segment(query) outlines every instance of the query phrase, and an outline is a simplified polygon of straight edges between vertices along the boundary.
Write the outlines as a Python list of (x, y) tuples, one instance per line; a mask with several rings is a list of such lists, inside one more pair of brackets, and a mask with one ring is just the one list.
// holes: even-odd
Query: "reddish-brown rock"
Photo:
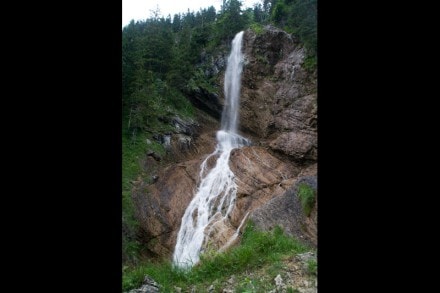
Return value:
[[(220, 248), (225, 244), (236, 230), (246, 215), (270, 200), (284, 193), (292, 185), (301, 169), (290, 162), (284, 162), (272, 155), (265, 147), (251, 146), (233, 150), (230, 157), (230, 167), (236, 176), (237, 188), (237, 195), (236, 204), (229, 221), (217, 223), (207, 228), (205, 233), (211, 237), (207, 241), (211, 247)], [(148, 249), (156, 255), (171, 255), (173, 250), (183, 214), (196, 191), (202, 158), (171, 166), (160, 173), (158, 181), (152, 185), (139, 187), (133, 193), (135, 202), (138, 209), (138, 217), (141, 221), (142, 228), (149, 237), (145, 239)]]
[(243, 49), (246, 61), (243, 71), (240, 116), (240, 121), (242, 129), (249, 132), (258, 139), (260, 144), (280, 152), (294, 160), (300, 161), (317, 159), (317, 125), (316, 74), (308, 72), (303, 66), (306, 55), (304, 48), (290, 35), (283, 31), (273, 27), (267, 26), (262, 34), (257, 35), (251, 30), (245, 30)]

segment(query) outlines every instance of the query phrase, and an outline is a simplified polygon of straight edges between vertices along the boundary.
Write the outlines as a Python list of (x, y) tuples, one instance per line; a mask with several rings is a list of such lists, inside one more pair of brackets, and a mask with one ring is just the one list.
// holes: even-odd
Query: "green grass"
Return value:
[[(184, 290), (194, 285), (198, 288), (206, 288), (216, 280), (219, 282), (223, 282), (233, 274), (237, 274), (263, 266), (280, 260), (287, 255), (292, 255), (305, 252), (311, 249), (302, 244), (297, 240), (284, 234), (281, 228), (277, 227), (271, 232), (265, 232), (257, 231), (251, 223), (247, 225), (242, 237), (241, 244), (224, 253), (208, 253), (201, 256), (201, 262), (188, 271), (178, 269), (173, 267), (170, 261), (166, 260), (160, 263), (145, 263), (134, 268), (128, 269), (123, 273), (123, 292), (140, 286), (143, 280), (145, 274), (149, 275), (157, 282), (163, 286), (162, 292), (174, 292), (174, 286), (180, 287)], [(240, 285), (240, 292), (250, 292), (256, 281), (249, 279), (244, 279)]]
[(303, 183), (299, 185), (298, 193), (304, 213), (308, 216), (309, 216), (314, 205), (315, 201), (315, 193), (314, 191), (311, 187), (306, 184)]
[(308, 71), (310, 72), (316, 69), (317, 67), (317, 59), (316, 55), (309, 55), (311, 56), (307, 56), (304, 60), (304, 68)]
[(316, 259), (312, 259), (308, 260), (307, 264), (308, 272), (311, 274), (317, 275), (317, 263)]
[[(147, 150), (151, 150), (162, 156), (166, 153), (162, 145), (157, 142), (149, 135), (145, 133), (141, 133), (134, 136), (130, 136), (126, 133), (122, 135), (122, 143), (123, 147), (122, 152), (122, 182), (123, 204), (123, 210), (131, 214), (132, 209), (131, 196), (131, 190), (133, 186), (131, 182), (140, 176), (145, 178), (148, 174), (143, 171), (140, 162), (141, 158), (145, 157)], [(145, 143), (148, 138), (151, 142), (151, 144)]]
[[(137, 131), (140, 133), (129, 133), (125, 124), (124, 126), (122, 136), (122, 216), (124, 222), (128, 228), (130, 234), (135, 235), (138, 228), (138, 224), (134, 216), (134, 208), (131, 196), (131, 191), (133, 186), (132, 181), (136, 180), (139, 176), (144, 180), (148, 180), (149, 174), (143, 171), (140, 162), (141, 158), (145, 157), (146, 151), (149, 149), (161, 155), (165, 153), (164, 148), (151, 137), (153, 135)], [(138, 261), (139, 254), (142, 246), (136, 239), (129, 239), (123, 236), (123, 249), (125, 254), (131, 263), (134, 263)], [(150, 140), (151, 144), (146, 144), (146, 139)]]
[(243, 293), (248, 293), (255, 292), (256, 287), (255, 280), (252, 279), (248, 277), (244, 277), (246, 278), (240, 282), (238, 288), (236, 288), (236, 292)]

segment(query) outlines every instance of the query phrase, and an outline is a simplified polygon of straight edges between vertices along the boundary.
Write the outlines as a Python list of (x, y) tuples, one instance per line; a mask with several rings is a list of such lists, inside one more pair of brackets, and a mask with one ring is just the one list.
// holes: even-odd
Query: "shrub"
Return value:
[(299, 185), (298, 194), (303, 210), (307, 217), (308, 216), (309, 216), (313, 207), (315, 203), (315, 193), (313, 189), (309, 186), (303, 183)]

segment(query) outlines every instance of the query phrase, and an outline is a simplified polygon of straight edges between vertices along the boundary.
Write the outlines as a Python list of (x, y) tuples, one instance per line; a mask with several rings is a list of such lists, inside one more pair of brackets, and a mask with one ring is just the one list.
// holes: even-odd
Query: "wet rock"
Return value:
[[(159, 178), (155, 183), (144, 188), (140, 187), (135, 188), (133, 193), (137, 209), (137, 214), (147, 242), (147, 247), (156, 254), (171, 255), (175, 244), (182, 217), (188, 204), (194, 195), (199, 181), (200, 166), (204, 157), (170, 166), (158, 174)], [(246, 214), (256, 209), (272, 199), (284, 193), (292, 184), (292, 178), (298, 174), (300, 169), (289, 163), (280, 160), (268, 152), (265, 148), (253, 146), (233, 150), (230, 157), (230, 167), (237, 179), (238, 186), (236, 203), (230, 218), (224, 222), (219, 222), (206, 228), (205, 233), (210, 237), (206, 239), (205, 244), (209, 242), (212, 248), (222, 248), (236, 231)]]

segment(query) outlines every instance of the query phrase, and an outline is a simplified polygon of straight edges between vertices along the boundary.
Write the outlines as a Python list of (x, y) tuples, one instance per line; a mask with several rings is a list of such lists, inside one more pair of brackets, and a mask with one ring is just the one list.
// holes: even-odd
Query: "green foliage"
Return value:
[(200, 88), (202, 88), (210, 92), (218, 92), (218, 89), (214, 86), (212, 81), (209, 80), (205, 77), (203, 72), (201, 68), (200, 68), (196, 70), (191, 78), (188, 82), (187, 86), (187, 90), (196, 90)]
[(304, 68), (309, 71), (313, 71), (317, 66), (317, 55), (311, 56), (310, 55), (306, 57), (304, 61)]
[(258, 35), (261, 35), (263, 32), (263, 26), (259, 23), (253, 23), (250, 25), (250, 29)]
[(314, 205), (315, 201), (315, 193), (313, 189), (309, 186), (303, 183), (299, 185), (298, 191), (298, 195), (300, 199), (303, 210), (307, 217), (308, 216), (309, 216)]
[(249, 21), (248, 15), (242, 12), (241, 8), (242, 4), (239, 0), (226, 0), (222, 6), (222, 11), (216, 24), (217, 29), (216, 31), (218, 39), (223, 40), (229, 43), (235, 35), (237, 33), (246, 28)]
[(253, 15), (252, 16), (252, 20), (256, 23), (265, 23), (267, 19), (267, 15), (264, 10), (262, 5), (259, 3), (257, 4), (255, 4), (252, 11)]
[(288, 12), (288, 8), (286, 4), (282, 1), (278, 2), (277, 2), (272, 12), (271, 17), (276, 23), (280, 23), (284, 21), (287, 17)]
[[(138, 258), (141, 250), (141, 245), (136, 239), (132, 239), (128, 237), (123, 237), (122, 240), (123, 241), (122, 245), (123, 253), (127, 256), (126, 263), (135, 264), (138, 262)], [(135, 223), (132, 227), (132, 229), (135, 229), (136, 225)]]
[(246, 278), (240, 282), (238, 287), (236, 290), (236, 292), (247, 293), (254, 293), (256, 288), (255, 289), (254, 281), (248, 277), (244, 277)]
[[(128, 257), (127, 261), (132, 264), (137, 263), (141, 249), (141, 245), (136, 238), (138, 224), (134, 216), (134, 207), (131, 198), (132, 181), (136, 180), (139, 176), (146, 180), (147, 174), (141, 169), (140, 159), (144, 157), (147, 150), (151, 150), (163, 156), (164, 152), (162, 145), (154, 141), (151, 136), (142, 132), (138, 133), (135, 129), (130, 133), (125, 125), (123, 125), (122, 144), (122, 219), (126, 234), (122, 242), (123, 253)], [(147, 138), (152, 142), (148, 146), (146, 142)]]
[[(164, 292), (172, 292), (174, 285), (183, 288), (188, 288), (192, 285), (203, 284), (205, 285), (210, 284), (216, 280), (223, 281), (231, 275), (255, 268), (278, 261), (284, 256), (289, 255), (293, 255), (305, 252), (308, 248), (295, 239), (284, 234), (281, 228), (277, 227), (271, 232), (265, 232), (257, 231), (253, 225), (249, 222), (243, 234), (241, 244), (224, 253), (217, 253), (206, 255), (202, 253), (200, 262), (190, 270), (184, 270), (173, 267), (169, 261), (164, 261), (160, 263), (145, 263), (135, 268), (129, 269), (123, 274), (123, 291), (127, 291), (133, 288), (139, 287), (146, 273), (163, 286)], [(240, 284), (241, 292), (256, 292), (251, 288), (259, 286), (255, 280), (245, 279)]]
[(235, 288), (235, 292), (248, 293), (269, 292), (274, 292), (275, 286), (273, 282), (273, 278), (272, 277), (268, 279), (267, 280), (267, 276), (263, 276), (262, 278), (259, 276), (251, 277), (245, 276), (239, 283), (237, 287)]
[(123, 291), (127, 291), (140, 286), (145, 276), (145, 275), (149, 275), (157, 282), (163, 286), (165, 292), (172, 292), (173, 286), (175, 285), (177, 286), (188, 281), (190, 277), (186, 271), (173, 267), (170, 262), (161, 262), (159, 263), (146, 263), (143, 265), (126, 271), (123, 276), (122, 283), (122, 287)]
[(269, 7), (266, 11), (270, 14), (270, 19), (273, 23), (287, 31), (298, 36), (308, 50), (308, 54), (313, 56), (316, 55), (317, 49), (317, 0), (267, 0), (268, 6)]
[(308, 272), (311, 274), (317, 275), (317, 261), (314, 259), (310, 259), (307, 263)]

